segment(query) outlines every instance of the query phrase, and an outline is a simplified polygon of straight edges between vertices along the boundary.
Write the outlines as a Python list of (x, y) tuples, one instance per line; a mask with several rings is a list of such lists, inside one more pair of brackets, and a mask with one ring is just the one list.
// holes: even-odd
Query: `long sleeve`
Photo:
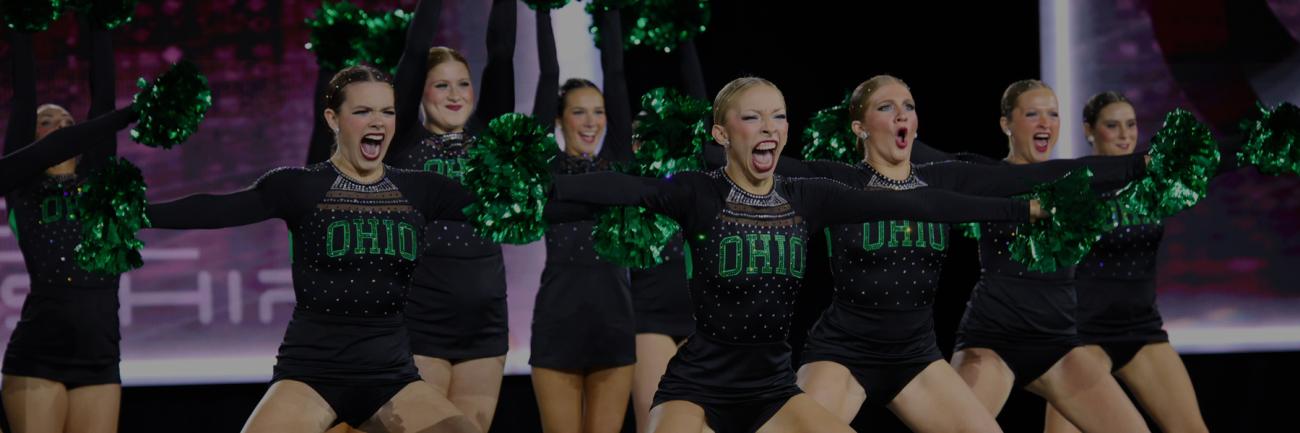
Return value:
[(604, 159), (615, 161), (629, 161), (633, 159), (632, 144), (632, 105), (627, 87), (625, 72), (620, 14), (618, 9), (611, 9), (599, 14), (601, 37), (601, 62), (604, 75), (604, 94), (608, 125), (601, 155)]
[(678, 49), (680, 73), (685, 86), (685, 90), (687, 94), (693, 97), (706, 100), (710, 99), (707, 94), (704, 77), (697, 50), (693, 40), (687, 40), (680, 45)]
[(423, 204), (420, 208), (426, 219), (432, 221), (436, 220), (457, 221), (463, 222), (468, 220), (461, 210), (474, 201), (474, 197), (458, 182), (452, 179), (433, 172), (419, 172), (417, 174), (426, 186), (427, 195)]
[[(7, 155), (32, 144), (35, 139), (36, 109), (36, 85), (34, 57), (31, 35), (15, 31), (9, 31), (12, 62), (12, 80), (11, 85), (13, 96), (10, 106), (10, 116), (8, 120), (3, 153)], [(41, 171), (49, 165), (40, 167)]]
[(941, 151), (930, 146), (918, 140), (914, 140), (910, 158), (910, 161), (914, 163), (926, 163), (959, 160), (956, 155)]
[(136, 112), (130, 108), (124, 108), (92, 120), (54, 131), (38, 141), (0, 158), (0, 192), (7, 192), (29, 179), (42, 173), (46, 168), (84, 153), (91, 144), (109, 134), (115, 134), (136, 119)]
[(954, 162), (937, 163), (919, 167), (922, 180), (942, 179), (940, 187), (967, 194), (1002, 197), (1031, 192), (1035, 185), (1055, 180), (1076, 169), (1089, 168), (1094, 174), (1092, 183), (1097, 189), (1109, 190), (1139, 178), (1145, 173), (1145, 155), (1135, 154), (1126, 156), (1094, 156), (1071, 159), (1052, 160), (1033, 164), (1007, 164), (989, 165)]
[[(112, 111), (116, 106), (115, 77), (115, 66), (111, 32), (88, 24), (85, 17), (78, 17), (83, 34), (89, 35), (89, 44), (91, 105), (87, 119), (95, 118)], [(88, 175), (104, 165), (109, 158), (117, 154), (117, 133), (112, 133), (95, 142), (84, 154), (76, 169), (84, 175)]]
[[(404, 137), (421, 127), (419, 111), (428, 69), (428, 54), (435, 36), (442, 6), (442, 0), (419, 0), (413, 18), (408, 28), (402, 56), (399, 61), (395, 78), (396, 111), (397, 115), (396, 137)], [(398, 147), (416, 142), (416, 140), (393, 140), (388, 155), (404, 154)]]
[(147, 215), (155, 229), (211, 229), (233, 227), (251, 224), (274, 218), (285, 218), (285, 209), (291, 207), (291, 198), (308, 193), (299, 185), (294, 184), (292, 170), (278, 169), (265, 175), (247, 189), (229, 194), (198, 194), (171, 201), (148, 205)]
[(493, 0), (488, 20), (486, 40), (488, 59), (481, 78), (478, 105), (469, 122), (468, 128), (470, 133), (479, 133), (485, 129), (489, 121), (498, 116), (513, 111), (514, 105), (514, 88), (513, 57), (515, 49), (516, 27), (516, 0)]
[(904, 191), (868, 191), (855, 189), (843, 184), (823, 179), (805, 179), (794, 182), (792, 186), (802, 198), (799, 202), (803, 205), (810, 218), (821, 224), (843, 224), (885, 219), (907, 219), (936, 222), (998, 221), (1014, 222), (1029, 222), (1029, 202), (1009, 199), (976, 197), (933, 188), (926, 188)]
[(694, 198), (703, 185), (699, 182), (693, 182), (694, 178), (705, 176), (699, 173), (682, 173), (666, 179), (642, 177), (614, 172), (597, 172), (577, 175), (558, 175), (553, 180), (553, 199), (561, 201), (609, 206), (626, 205), (637, 205), (645, 207), (651, 211), (663, 214), (686, 226), (690, 213), (698, 210)]
[(559, 90), (560, 74), (558, 56), (552, 23), (549, 9), (541, 8), (535, 12), (540, 75), (536, 91), (532, 113), (542, 124), (549, 124), (555, 120), (558, 115), (556, 100)]

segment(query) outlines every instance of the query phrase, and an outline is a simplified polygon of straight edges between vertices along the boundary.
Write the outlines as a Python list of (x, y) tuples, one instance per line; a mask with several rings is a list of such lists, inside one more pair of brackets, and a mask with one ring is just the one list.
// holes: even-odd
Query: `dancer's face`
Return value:
[(64, 127), (72, 126), (74, 123), (74, 119), (67, 110), (62, 107), (56, 105), (50, 104), (41, 107), (37, 114), (36, 134), (35, 136), (36, 140), (42, 139), (50, 133)]
[(877, 159), (892, 165), (901, 163), (909, 160), (919, 121), (917, 116), (915, 104), (909, 89), (899, 83), (889, 83), (874, 91), (865, 103), (863, 118), (855, 120), (852, 125), (854, 131), (860, 138), (865, 135), (866, 139), (864, 148), (868, 159)]
[(1060, 122), (1058, 104), (1054, 92), (1047, 88), (1037, 88), (1023, 93), (1017, 98), (1016, 105), (1009, 117), (1001, 118), (1002, 128), (1009, 134), (1011, 151), (1010, 161), (1014, 163), (1034, 163), (1048, 160), (1051, 151), (1059, 137)]
[(422, 104), (426, 118), (426, 127), (436, 133), (441, 133), (462, 131), (475, 107), (475, 95), (468, 67), (463, 63), (454, 60), (443, 62), (431, 68), (427, 74), (422, 99)]
[(336, 131), (337, 146), (334, 160), (348, 165), (359, 174), (364, 175), (381, 169), (383, 158), (394, 135), (396, 117), (393, 88), (388, 84), (381, 82), (355, 82), (345, 86), (342, 91), (344, 98), (337, 112), (332, 109), (325, 109), (325, 117), (331, 128)]
[(1097, 154), (1107, 156), (1128, 155), (1134, 153), (1138, 132), (1138, 127), (1134, 108), (1128, 102), (1114, 102), (1103, 107), (1100, 111), (1094, 124), (1085, 126), (1087, 134)]
[(726, 111), (723, 124), (713, 126), (712, 133), (715, 140), (727, 149), (727, 171), (735, 181), (745, 181), (752, 185), (765, 185), (771, 182), (780, 155), (787, 141), (788, 127), (785, 99), (779, 89), (766, 85), (756, 85), (742, 91)]
[(564, 144), (567, 152), (572, 155), (594, 155), (600, 140), (605, 131), (607, 120), (603, 95), (596, 89), (587, 87), (570, 90), (565, 94), (563, 110), (560, 114), (559, 122), (564, 139)]

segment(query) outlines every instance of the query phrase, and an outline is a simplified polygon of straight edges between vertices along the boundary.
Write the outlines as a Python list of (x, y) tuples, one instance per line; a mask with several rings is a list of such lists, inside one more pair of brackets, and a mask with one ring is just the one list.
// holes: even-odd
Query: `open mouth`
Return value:
[(456, 112), (460, 111), (464, 106), (459, 104), (449, 104), (444, 107), (451, 111)]
[(1037, 133), (1033, 135), (1033, 141), (1034, 150), (1039, 153), (1045, 153), (1048, 151), (1050, 144), (1051, 134), (1047, 133)]
[(909, 129), (905, 127), (899, 128), (896, 132), (895, 140), (895, 144), (899, 150), (907, 148), (908, 144), (907, 139)]
[(774, 140), (765, 140), (758, 143), (752, 152), (751, 165), (754, 170), (759, 173), (765, 173), (773, 170), (776, 162), (776, 152), (777, 142)]
[(1127, 150), (1131, 148), (1132, 147), (1132, 143), (1124, 142), (1118, 142), (1114, 145), (1121, 150)]
[(594, 145), (598, 137), (595, 131), (578, 131), (577, 137), (580, 141), (588, 145)]
[(367, 160), (373, 161), (379, 159), (382, 147), (383, 141), (385, 137), (383, 133), (373, 133), (362, 136), (360, 149), (362, 156)]

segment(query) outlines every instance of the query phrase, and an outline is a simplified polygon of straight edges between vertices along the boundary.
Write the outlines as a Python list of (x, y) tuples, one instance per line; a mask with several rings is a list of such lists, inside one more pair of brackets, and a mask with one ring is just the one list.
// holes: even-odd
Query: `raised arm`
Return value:
[(488, 20), (486, 40), (488, 59), (480, 81), (478, 105), (468, 124), (468, 128), (471, 133), (477, 133), (483, 131), (491, 119), (506, 113), (512, 112), (514, 108), (514, 89), (513, 56), (515, 51), (517, 0), (493, 0)]
[(42, 139), (19, 149), (0, 158), (0, 193), (5, 193), (29, 179), (40, 174), (47, 168), (83, 153), (94, 143), (107, 135), (115, 134), (136, 119), (136, 114), (133, 108), (124, 108), (85, 122), (60, 129), (49, 134)]
[[(429, 50), (436, 32), (442, 6), (442, 0), (420, 0), (416, 7), (412, 21), (408, 28), (402, 56), (399, 61), (394, 82), (397, 118), (396, 137), (406, 137), (421, 128), (419, 111), (428, 69), (427, 61)], [(388, 155), (397, 155), (404, 154), (400, 147), (415, 143), (417, 140), (393, 140)]]
[[(89, 46), (91, 106), (87, 118), (92, 119), (113, 111), (116, 105), (115, 78), (115, 66), (111, 32), (89, 24), (87, 18), (79, 15), (78, 19), (83, 33), (89, 35)], [(117, 154), (117, 133), (112, 133), (105, 136), (93, 144), (84, 154), (76, 169), (83, 175), (88, 175), (104, 165), (109, 158)]]
[(541, 123), (550, 124), (558, 116), (556, 100), (559, 89), (559, 67), (558, 56), (552, 23), (549, 9), (539, 8), (535, 13), (536, 21), (538, 52), (538, 58), (540, 73), (535, 95), (532, 113)]
[[(11, 68), (11, 88), (13, 95), (10, 106), (10, 115), (7, 126), (3, 154), (8, 155), (31, 144), (35, 139), (36, 107), (36, 85), (34, 57), (31, 35), (15, 31), (9, 31), (12, 63)], [(40, 167), (43, 171), (49, 165)]]
[(607, 132), (601, 152), (602, 158), (614, 161), (629, 161), (633, 159), (632, 142), (632, 103), (627, 89), (623, 53), (623, 37), (619, 10), (615, 8), (599, 13), (601, 40), (600, 47), (602, 68), (604, 77), (604, 94), (607, 117)]

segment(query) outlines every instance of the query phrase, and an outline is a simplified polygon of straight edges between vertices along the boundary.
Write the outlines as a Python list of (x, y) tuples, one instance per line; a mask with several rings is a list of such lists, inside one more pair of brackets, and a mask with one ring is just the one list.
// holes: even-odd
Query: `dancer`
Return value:
[(322, 431), (342, 421), (365, 430), (387, 431), (476, 432), (479, 428), (428, 383), (421, 381), (414, 366), (402, 314), (410, 276), (423, 245), (423, 229), (429, 220), (464, 219), (459, 212), (471, 199), (457, 183), (440, 175), (389, 168), (381, 163), (396, 130), (393, 88), (383, 73), (369, 66), (342, 69), (330, 82), (324, 115), (338, 141), (330, 160), (303, 168), (279, 168), (266, 174), (247, 190), (223, 195), (199, 195), (149, 206), (149, 217), (155, 228), (208, 229), (245, 225), (277, 217), (285, 221), (293, 235), (295, 311), (278, 354), (272, 384), (244, 427), (245, 432)]
[[(1113, 213), (1118, 227), (1100, 238), (1076, 269), (1075, 279), (1078, 295), (1078, 326), (1080, 339), (1084, 345), (1099, 347), (1102, 351), (1090, 350), (1087, 355), (1100, 355), (1089, 361), (1107, 368), (1132, 391), (1137, 400), (1164, 432), (1204, 432), (1209, 431), (1201, 415), (1194, 389), (1180, 357), (1171, 345), (1156, 304), (1156, 269), (1157, 257), (1164, 230), (1160, 220), (1131, 214), (1117, 207)], [(1130, 155), (1137, 147), (1138, 127), (1134, 106), (1121, 93), (1105, 92), (1092, 96), (1083, 109), (1085, 134), (1097, 155)], [(1079, 431), (1049, 403), (1044, 430), (1050, 433)], [(1223, 152), (1225, 159), (1234, 160), (1223, 167), (1235, 167), (1234, 152)]]
[(136, 118), (133, 108), (114, 111), (115, 81), (111, 32), (91, 26), (83, 16), (80, 25), (90, 63), (91, 121), (77, 125), (67, 110), (53, 103), (35, 107), (36, 78), (31, 36), (11, 30), (14, 98), (5, 141), (6, 160), (19, 161), (21, 152), (51, 153), (56, 142), (75, 144), (74, 152), (61, 151), (62, 161), (23, 162), (24, 167), (0, 169), (18, 188), (7, 193), (10, 226), (18, 241), (32, 285), (4, 356), (2, 392), (5, 410), (14, 432), (116, 432), (121, 393), (118, 303), (117, 293), (119, 276), (89, 272), (76, 265), (74, 247), (82, 240), (78, 204), (81, 184), (116, 152), (116, 133)]
[[(933, 305), (948, 243), (949, 229), (947, 224), (921, 221), (891, 220), (828, 227), (826, 233), (834, 279), (833, 302), (810, 331), (799, 371), (799, 387), (846, 423), (852, 420), (864, 403), (888, 407), (914, 431), (999, 431), (996, 423), (948, 363), (937, 346), (933, 325)], [(779, 172), (824, 177), (866, 190), (910, 190), (927, 186), (975, 195), (1003, 197), (1030, 192), (1034, 184), (1054, 180), (1077, 168), (1091, 168), (1097, 182), (1123, 182), (1144, 174), (1144, 156), (1087, 158), (1016, 166), (989, 166), (957, 162), (913, 164), (910, 159), (919, 125), (919, 116), (909, 87), (896, 77), (880, 74), (855, 87), (849, 105), (850, 127), (858, 137), (858, 150), (865, 158), (856, 165), (827, 161), (783, 160)]]
[[(981, 278), (974, 288), (958, 330), (953, 365), (988, 411), (996, 416), (1013, 388), (1023, 388), (1043, 397), (1085, 432), (1147, 432), (1146, 423), (1104, 366), (1090, 361), (1100, 349), (1095, 346), (1080, 346), (1075, 320), (1076, 298), (1073, 266), (1046, 273), (1034, 272), (1012, 259), (1007, 251), (1018, 225), (1008, 223), (981, 223), (980, 247)], [(1003, 96), (1001, 125), (1009, 140), (1009, 153), (1003, 164), (1028, 164), (1046, 161), (1059, 135), (1059, 116), (1055, 94), (1046, 84), (1036, 80), (1021, 80), (1009, 86)]]
[(638, 204), (677, 220), (691, 249), (691, 288), (697, 329), (673, 359), (660, 383), (651, 414), (650, 431), (695, 433), (708, 427), (717, 432), (752, 432), (764, 426), (777, 431), (850, 431), (846, 424), (834, 417), (795, 386), (795, 376), (789, 365), (790, 349), (786, 342), (793, 301), (806, 268), (806, 241), (819, 226), (883, 218), (920, 218), (937, 221), (986, 220), (1027, 221), (1036, 203), (969, 197), (932, 189), (885, 193), (861, 191), (825, 179), (791, 179), (772, 175), (788, 135), (784, 99), (779, 90), (768, 81), (751, 77), (734, 80), (720, 91), (714, 103), (713, 137), (726, 148), (727, 166), (707, 173), (687, 172), (663, 180), (643, 179), (612, 173), (557, 177), (555, 184), (556, 199), (611, 205)]

